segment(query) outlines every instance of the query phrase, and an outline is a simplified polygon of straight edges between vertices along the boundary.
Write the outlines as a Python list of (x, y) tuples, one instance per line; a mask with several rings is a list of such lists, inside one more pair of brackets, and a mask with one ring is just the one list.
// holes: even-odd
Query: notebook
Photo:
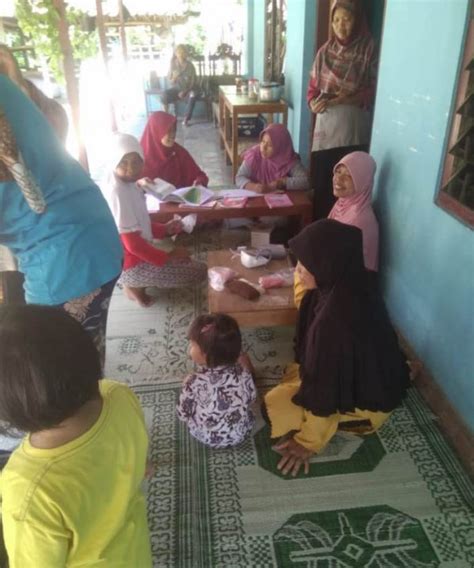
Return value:
[(283, 193), (269, 193), (264, 195), (265, 202), (266, 202), (269, 208), (288, 207), (293, 205), (292, 201), (287, 194)]

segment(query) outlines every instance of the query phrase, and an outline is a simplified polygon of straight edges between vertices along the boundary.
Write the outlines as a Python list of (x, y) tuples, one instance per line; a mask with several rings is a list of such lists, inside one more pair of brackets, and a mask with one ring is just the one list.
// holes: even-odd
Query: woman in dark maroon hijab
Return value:
[(271, 437), (278, 437), (296, 431), (295, 435), (276, 447), (284, 454), (277, 467), (285, 473), (297, 474), (302, 464), (308, 473), (310, 456), (321, 451), (339, 428), (349, 429), (351, 423), (358, 423), (358, 433), (371, 433), (381, 426), (401, 401), (409, 384), (408, 366), (398, 344), (397, 338), (380, 295), (369, 279), (363, 261), (361, 229), (333, 220), (321, 220), (310, 225), (288, 243), (298, 261), (297, 270), (307, 289), (300, 307), (295, 348), (296, 365), (291, 366), (280, 384), (265, 396), (265, 408), (271, 427)]
[(207, 186), (209, 180), (207, 176), (199, 167), (186, 149), (175, 142), (177, 121), (175, 116), (158, 110), (150, 116), (141, 139), (141, 145), (144, 151), (145, 162), (143, 175), (152, 179), (160, 178), (172, 184), (178, 188), (201, 184)]

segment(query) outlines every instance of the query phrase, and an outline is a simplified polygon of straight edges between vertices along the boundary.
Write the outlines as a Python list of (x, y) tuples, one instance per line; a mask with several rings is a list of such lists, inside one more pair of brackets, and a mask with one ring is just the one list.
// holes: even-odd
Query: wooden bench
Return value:
[[(297, 310), (294, 304), (293, 295), (293, 287), (278, 288), (270, 289), (256, 301), (246, 300), (226, 290), (218, 292), (208, 286), (208, 296), (209, 312), (213, 313), (217, 312), (226, 313), (234, 317), (241, 327), (268, 327), (286, 325), (294, 325), (297, 318)], [(208, 268), (216, 266), (225, 266), (234, 270), (241, 277), (253, 283), (258, 283), (258, 277), (283, 269), (292, 267), (289, 259), (270, 261), (266, 266), (249, 269), (242, 265), (239, 257), (232, 258), (232, 251), (221, 250), (208, 252)]]

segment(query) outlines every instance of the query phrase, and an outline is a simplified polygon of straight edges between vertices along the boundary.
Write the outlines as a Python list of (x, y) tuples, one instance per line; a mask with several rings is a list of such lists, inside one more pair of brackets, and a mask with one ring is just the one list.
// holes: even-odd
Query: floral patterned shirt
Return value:
[(254, 425), (254, 415), (250, 408), (251, 403), (256, 400), (256, 390), (252, 376), (249, 372), (237, 364), (228, 366), (220, 366), (213, 368), (203, 368), (189, 376), (184, 383), (177, 408), (177, 416), (187, 424), (191, 434), (200, 441), (214, 448), (221, 448), (236, 445), (243, 441)]

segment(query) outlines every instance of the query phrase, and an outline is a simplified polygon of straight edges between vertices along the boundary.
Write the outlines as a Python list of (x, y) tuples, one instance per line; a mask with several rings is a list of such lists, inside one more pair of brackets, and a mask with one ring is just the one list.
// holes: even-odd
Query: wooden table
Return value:
[(293, 217), (298, 219), (300, 229), (311, 222), (312, 218), (312, 204), (306, 192), (301, 190), (286, 192), (292, 202), (291, 206), (270, 209), (262, 196), (254, 197), (249, 198), (244, 208), (227, 208), (221, 207), (217, 204), (212, 208), (187, 206), (183, 207), (175, 203), (160, 203), (160, 207), (159, 211), (150, 211), (151, 220), (163, 223), (172, 219), (174, 214), (178, 214), (182, 216), (192, 213), (198, 214), (200, 220), (217, 220), (231, 218), (249, 218), (269, 216), (288, 217)]
[[(236, 319), (240, 326), (247, 327), (267, 327), (285, 325), (294, 325), (297, 318), (297, 310), (294, 304), (293, 293), (293, 287), (278, 288), (270, 289), (256, 301), (249, 301), (227, 291), (217, 292), (208, 285), (208, 296), (209, 312), (216, 312), (227, 313)], [(231, 251), (209, 251), (207, 263), (209, 268), (215, 266), (226, 266), (236, 271), (238, 275), (253, 283), (258, 283), (258, 277), (292, 266), (289, 259), (281, 260), (272, 260), (266, 266), (249, 269), (242, 265), (239, 257), (232, 259)]]
[(283, 114), (283, 125), (287, 125), (288, 104), (282, 100), (274, 102), (262, 102), (249, 98), (248, 95), (236, 94), (236, 86), (219, 86), (219, 128), (221, 148), (225, 150), (227, 159), (232, 165), (232, 178), (235, 182), (235, 178), (240, 162), (240, 156), (241, 152), (251, 145), (258, 143), (256, 138), (238, 138), (238, 119), (239, 115), (248, 114), (268, 114), (267, 122), (273, 122), (273, 114)]

